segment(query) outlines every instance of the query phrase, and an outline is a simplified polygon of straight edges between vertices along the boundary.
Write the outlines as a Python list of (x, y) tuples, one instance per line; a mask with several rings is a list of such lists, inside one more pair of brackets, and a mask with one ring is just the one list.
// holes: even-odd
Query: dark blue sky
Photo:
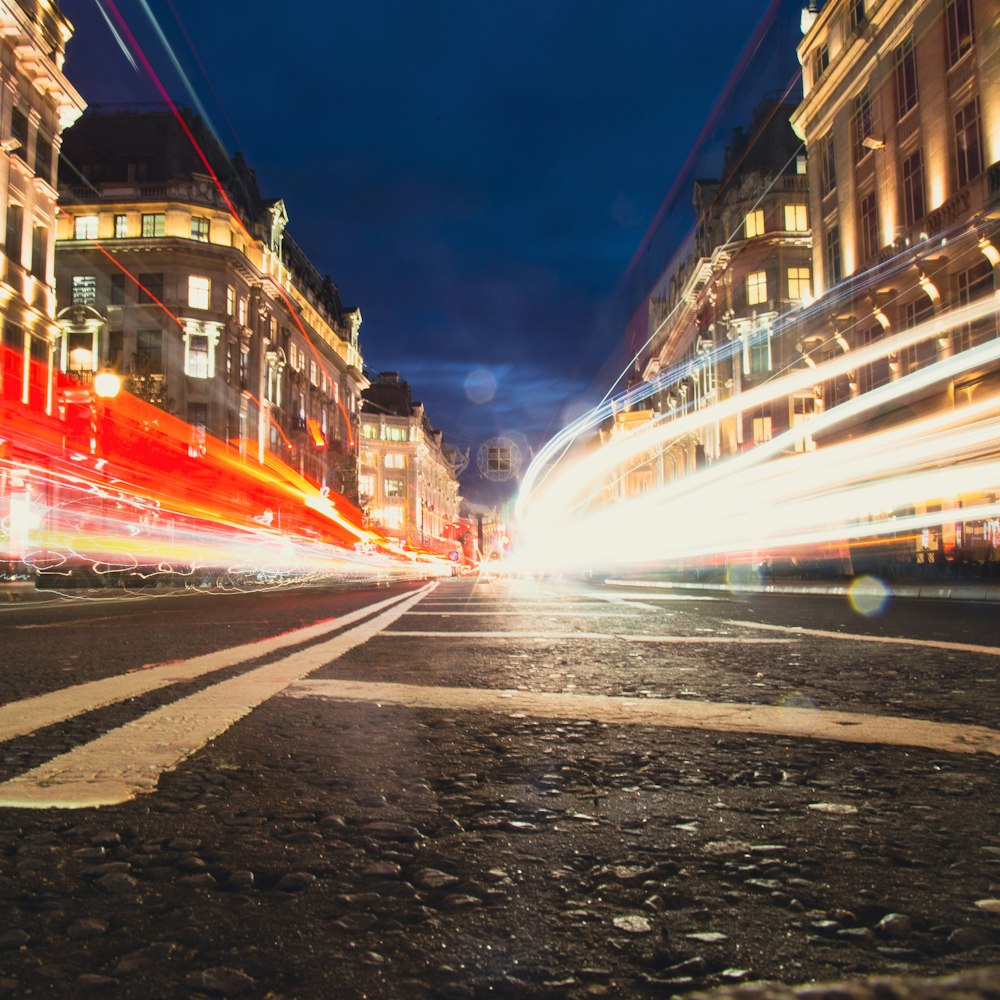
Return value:
[[(560, 427), (565, 414), (604, 392), (594, 377), (621, 339), (625, 317), (615, 312), (615, 294), (640, 242), (770, 2), (766, 0), (718, 0), (705, 7), (682, 0), (444, 0), (280, 5), (216, 0), (146, 0), (226, 148), (245, 152), (265, 196), (285, 199), (290, 231), (321, 272), (331, 274), (345, 303), (362, 310), (361, 344), (367, 368), (400, 371), (448, 441), (473, 452), (463, 492), (476, 495), (475, 452), (493, 435), (517, 434), (535, 446)], [(62, 7), (77, 29), (65, 68), (88, 103), (145, 101), (158, 98), (146, 75), (130, 68), (99, 13), (96, 0), (63, 0)], [(143, 0), (116, 3), (176, 103), (193, 104), (145, 12)]]

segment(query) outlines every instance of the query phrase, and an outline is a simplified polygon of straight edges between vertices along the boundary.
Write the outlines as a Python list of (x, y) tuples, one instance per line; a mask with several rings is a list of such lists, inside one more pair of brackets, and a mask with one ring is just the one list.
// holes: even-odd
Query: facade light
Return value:
[(989, 262), (992, 267), (997, 267), (1000, 263), (1000, 252), (997, 248), (988, 238), (984, 236), (979, 239), (978, 245), (980, 250)]
[(108, 370), (104, 370), (96, 374), (93, 380), (93, 388), (96, 395), (101, 398), (108, 399), (116, 397), (121, 389), (121, 379), (116, 373)]
[(935, 285), (925, 274), (921, 273), (918, 280), (921, 287), (935, 305), (940, 301), (940, 293)]

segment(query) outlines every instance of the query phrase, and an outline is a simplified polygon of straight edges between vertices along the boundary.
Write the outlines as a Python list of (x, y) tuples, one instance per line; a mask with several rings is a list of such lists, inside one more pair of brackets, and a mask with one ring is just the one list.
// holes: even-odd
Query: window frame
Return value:
[(143, 213), (141, 216), (141, 234), (143, 238), (157, 238), (165, 236), (165, 213)]
[(97, 214), (85, 215), (74, 216), (74, 240), (98, 240), (99, 218)]
[(743, 224), (745, 239), (751, 239), (765, 234), (766, 230), (764, 214), (764, 209), (758, 208), (746, 213)]
[(187, 303), (189, 308), (204, 310), (209, 310), (211, 306), (212, 282), (210, 276), (190, 274), (188, 278), (188, 284)]
[(746, 298), (748, 306), (767, 304), (768, 299), (767, 290), (767, 273), (764, 269), (749, 273), (745, 277)]

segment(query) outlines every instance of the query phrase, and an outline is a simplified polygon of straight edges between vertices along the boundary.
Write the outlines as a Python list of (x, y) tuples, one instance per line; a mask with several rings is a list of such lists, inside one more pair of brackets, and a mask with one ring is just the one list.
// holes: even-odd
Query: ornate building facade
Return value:
[(366, 500), (371, 524), (388, 537), (396, 539), (401, 546), (444, 554), (462, 551), (456, 541), (468, 528), (458, 524), (460, 503), (458, 478), (455, 472), (456, 450), (444, 443), (442, 433), (432, 427), (422, 404), (413, 400), (409, 384), (394, 372), (382, 372), (365, 391), (361, 420), (359, 494)]
[(343, 306), (334, 283), (320, 274), (286, 231), (288, 216), (283, 202), (262, 199), (253, 172), (239, 155), (230, 160), (199, 119), (183, 111), (183, 126), (169, 111), (127, 108), (91, 111), (67, 134), (60, 180), (61, 205), (56, 250), (58, 285), (57, 366), (87, 384), (103, 368), (119, 372), (131, 392), (176, 414), (190, 425), (192, 453), (203, 447), (206, 434), (222, 440), (238, 455), (264, 464), (271, 453), (320, 486), (356, 500), (358, 415), (366, 384), (358, 340), (360, 311)]

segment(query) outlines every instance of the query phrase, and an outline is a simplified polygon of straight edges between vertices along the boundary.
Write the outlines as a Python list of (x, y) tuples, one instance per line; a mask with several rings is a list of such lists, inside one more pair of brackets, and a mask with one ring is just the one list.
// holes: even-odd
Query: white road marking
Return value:
[(806, 628), (798, 626), (784, 626), (747, 621), (734, 621), (724, 622), (728, 625), (774, 631), (800, 636), (812, 636), (870, 643), (905, 645), (1000, 656), (1000, 647), (937, 640), (858, 634)]
[[(419, 615), (441, 617), (473, 616), (482, 617), (525, 617), (525, 612), (521, 611), (412, 611), (407, 613), (407, 617)], [(587, 610), (575, 612), (569, 611), (543, 611), (535, 610), (534, 614), (538, 617), (579, 617), (584, 616), (588, 618), (626, 617), (633, 618), (637, 616), (630, 611), (623, 611), (619, 612), (598, 610)]]
[(336, 618), (326, 620), (266, 639), (243, 644), (184, 660), (147, 667), (137, 671), (81, 684), (0, 706), (0, 742), (4, 742), (90, 711), (133, 698), (180, 681), (185, 681), (257, 658), (287, 647), (315, 639), (405, 600), (408, 595), (403, 593)]
[(772, 735), (863, 744), (916, 747), (947, 752), (1000, 754), (1000, 731), (974, 725), (942, 723), (912, 718), (799, 708), (668, 699), (614, 697), (594, 695), (473, 688), (460, 688), (338, 680), (301, 681), (286, 688), (285, 696), (302, 698), (319, 697), (340, 701), (365, 702), (431, 709), (485, 711), (509, 715), (513, 713), (546, 718), (588, 719), (612, 724), (654, 726)]
[(682, 594), (667, 593), (665, 594), (622, 594), (602, 599), (614, 602), (643, 602), (647, 601), (670, 602), (696, 601), (700, 603), (721, 601), (721, 598)]
[(711, 635), (694, 636), (672, 635), (632, 635), (613, 633), (578, 631), (559, 632), (555, 631), (461, 631), (403, 630), (386, 630), (386, 635), (390, 637), (453, 638), (513, 638), (533, 640), (593, 640), (682, 644), (785, 644), (794, 643), (796, 639)]

